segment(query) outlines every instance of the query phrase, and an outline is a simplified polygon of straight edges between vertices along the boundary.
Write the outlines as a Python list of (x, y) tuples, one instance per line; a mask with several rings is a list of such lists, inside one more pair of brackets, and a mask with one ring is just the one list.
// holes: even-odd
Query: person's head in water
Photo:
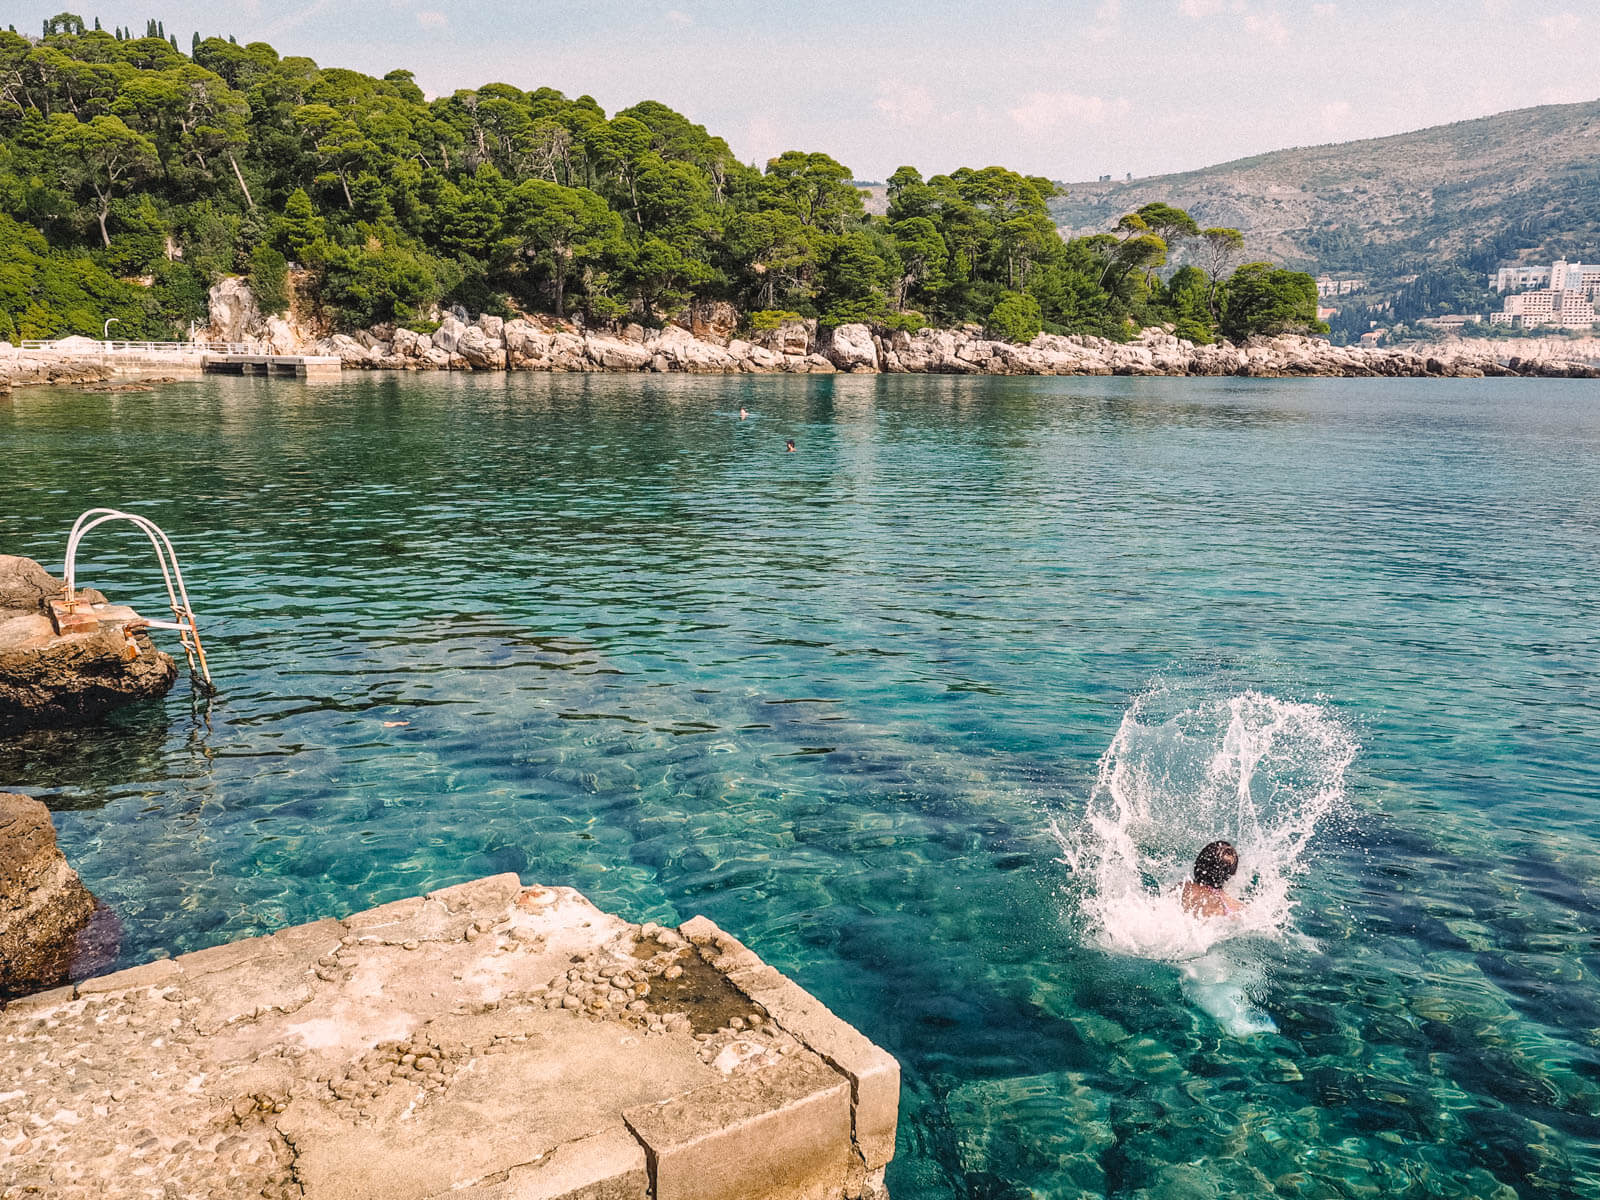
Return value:
[(1234, 876), (1238, 868), (1238, 852), (1229, 841), (1219, 840), (1206, 845), (1200, 852), (1195, 861), (1193, 876), (1195, 883), (1205, 888), (1220, 889)]
[(791, 453), (796, 452), (796, 446), (794, 440), (788, 440), (786, 443), (786, 451)]

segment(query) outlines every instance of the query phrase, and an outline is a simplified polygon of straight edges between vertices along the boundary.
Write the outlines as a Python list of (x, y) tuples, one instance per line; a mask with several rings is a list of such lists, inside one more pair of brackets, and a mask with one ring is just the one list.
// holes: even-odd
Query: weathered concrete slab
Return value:
[[(141, 967), (29, 998), (0, 1013), (0, 1200), (36, 1195), (83, 1200), (149, 1196), (420, 1200), (623, 1200), (881, 1197), (884, 1128), (892, 1140), (894, 1109), (882, 1112), (882, 1054), (801, 990), (776, 987), (759, 958), (701, 918), (679, 930), (632, 925), (597, 909), (572, 889), (525, 887), (509, 874)], [(724, 967), (761, 974), (761, 987), (736, 987)]]

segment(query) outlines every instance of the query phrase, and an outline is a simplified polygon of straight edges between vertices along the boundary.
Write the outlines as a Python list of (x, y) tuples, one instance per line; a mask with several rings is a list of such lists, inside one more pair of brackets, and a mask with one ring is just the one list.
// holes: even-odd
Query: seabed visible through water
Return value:
[[(631, 921), (675, 922), (703, 911), (899, 1058), (905, 1070), (899, 1145), (887, 1182), (897, 1197), (1582, 1197), (1600, 1192), (1600, 425), (1600, 388), (1589, 382), (834, 378), (358, 377), (326, 386), (219, 377), (115, 397), (33, 388), (0, 404), (0, 444), (16, 468), (0, 480), (0, 545), (57, 569), (63, 532), (90, 503), (148, 514), (176, 541), (220, 693), (207, 701), (182, 682), (162, 704), (122, 712), (103, 731), (33, 736), (0, 746), (0, 781), (48, 800), (67, 856), (121, 919), (124, 966), (504, 872), (576, 888)], [(1107, 920), (1096, 816), (1129, 835), (1141, 887), (1168, 885), (1209, 827), (1238, 835), (1274, 919), (1222, 947), (1224, 976)], [(134, 539), (98, 538), (80, 556), (83, 580), (137, 606), (160, 587)], [(1252, 737), (1228, 739), (1240, 703)]]

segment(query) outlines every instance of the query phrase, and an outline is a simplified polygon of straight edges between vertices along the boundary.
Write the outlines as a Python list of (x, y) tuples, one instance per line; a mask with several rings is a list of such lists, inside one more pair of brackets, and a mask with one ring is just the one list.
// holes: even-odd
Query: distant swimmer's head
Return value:
[(786, 451), (791, 453), (796, 452), (796, 446), (794, 440), (788, 440), (786, 443)]
[(1219, 889), (1236, 874), (1239, 861), (1238, 852), (1230, 842), (1219, 840), (1206, 845), (1197, 856), (1193, 871), (1194, 882), (1204, 887)]

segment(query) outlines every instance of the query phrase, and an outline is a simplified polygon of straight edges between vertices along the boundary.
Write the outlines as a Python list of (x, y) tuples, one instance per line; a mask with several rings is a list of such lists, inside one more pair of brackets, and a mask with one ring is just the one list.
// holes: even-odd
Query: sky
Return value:
[(662, 101), (726, 139), (742, 161), (761, 163), (785, 149), (822, 150), (850, 166), (859, 179), (882, 179), (904, 163), (928, 173), (995, 164), (1064, 181), (1182, 171), (1274, 149), (1384, 135), (1526, 106), (1600, 99), (1600, 6), (1593, 0), (1469, 0), (1410, 4), (1371, 0), (1060, 0), (1056, 3), (833, 0), (574, 0), (513, 3), (487, 0), (137, 0), (133, 3), (54, 0), (47, 6), (0, 0), (0, 19), (30, 33), (63, 5), (110, 28), (160, 17), (186, 50), (193, 31), (270, 42), (281, 52), (374, 74), (404, 66), (430, 96), (494, 81), (593, 96), (610, 113), (644, 98)]

